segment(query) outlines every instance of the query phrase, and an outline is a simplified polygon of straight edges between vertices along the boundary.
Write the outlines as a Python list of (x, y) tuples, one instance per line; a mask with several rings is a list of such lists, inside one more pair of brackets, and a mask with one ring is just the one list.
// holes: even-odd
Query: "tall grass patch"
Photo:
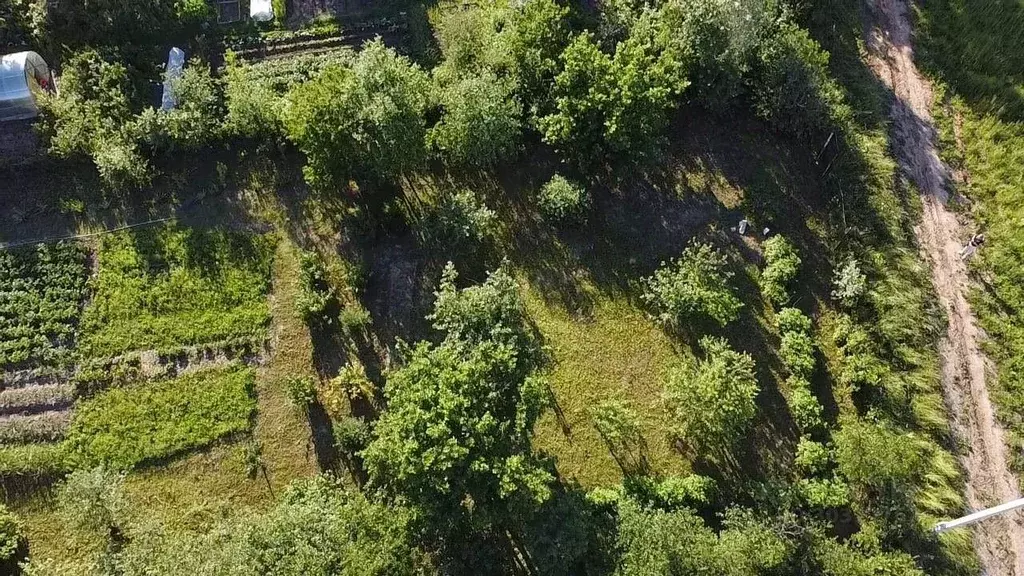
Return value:
[(99, 464), (124, 469), (206, 446), (220, 438), (249, 430), (257, 406), (253, 391), (254, 370), (236, 365), (225, 368), (194, 372), (174, 379), (109, 390), (79, 403), (65, 441), (65, 448), (70, 459), (80, 465), (89, 466)]
[(216, 341), (261, 338), (271, 318), (267, 299), (274, 242), (271, 237), (223, 230), (202, 230), (172, 226), (118, 232), (104, 237), (98, 252), (99, 271), (90, 283), (95, 295), (83, 315), (80, 347), (85, 356), (108, 357), (135, 350), (157, 349), (161, 350)]

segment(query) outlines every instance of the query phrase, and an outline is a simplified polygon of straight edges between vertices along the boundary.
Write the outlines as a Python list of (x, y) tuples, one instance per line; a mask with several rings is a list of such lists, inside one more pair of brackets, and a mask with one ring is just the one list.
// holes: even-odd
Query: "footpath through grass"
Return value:
[(1013, 466), (1018, 474), (1024, 473), (1024, 331), (1019, 320), (1024, 312), (1024, 236), (1020, 234), (1024, 202), (1024, 3), (1017, 0), (976, 4), (958, 0), (932, 0), (918, 7), (919, 60), (936, 82), (938, 97), (934, 112), (940, 132), (941, 154), (955, 172), (954, 186), (969, 202), (968, 207), (979, 231), (986, 233), (986, 244), (969, 263), (980, 285), (973, 298), (974, 309), (989, 338), (986, 351), (997, 366), (997, 377), (990, 384), (1000, 418), (1007, 429)]

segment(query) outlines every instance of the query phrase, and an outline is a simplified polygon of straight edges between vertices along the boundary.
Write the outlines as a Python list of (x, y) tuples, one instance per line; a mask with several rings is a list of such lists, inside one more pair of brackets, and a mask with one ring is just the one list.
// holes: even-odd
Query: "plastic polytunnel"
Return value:
[(34, 52), (25, 51), (0, 57), (0, 121), (21, 120), (38, 116), (37, 100), (42, 93), (51, 89), (51, 78), (49, 68), (41, 56)]

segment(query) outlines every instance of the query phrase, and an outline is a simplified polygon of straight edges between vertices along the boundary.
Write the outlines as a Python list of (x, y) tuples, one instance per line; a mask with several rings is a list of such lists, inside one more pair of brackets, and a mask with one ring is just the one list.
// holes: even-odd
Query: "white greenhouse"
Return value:
[(52, 81), (47, 64), (39, 54), (27, 51), (6, 55), (0, 57), (0, 121), (20, 120), (32, 118), (38, 115), (37, 99), (42, 92), (52, 90)]

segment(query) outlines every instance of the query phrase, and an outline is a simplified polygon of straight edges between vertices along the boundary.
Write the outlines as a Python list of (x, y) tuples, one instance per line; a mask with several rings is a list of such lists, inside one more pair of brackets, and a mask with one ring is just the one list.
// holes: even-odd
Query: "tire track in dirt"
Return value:
[[(940, 160), (935, 143), (936, 133), (930, 113), (933, 97), (930, 84), (917, 70), (913, 58), (909, 0), (868, 0), (871, 18), (867, 36), (869, 66), (893, 94), (890, 115), (891, 145), (904, 172), (918, 187), (923, 206), (922, 222), (915, 229), (921, 248), (930, 258), (933, 282), (940, 302), (948, 317), (947, 333), (940, 344), (943, 389), (951, 416), (951, 429), (967, 451), (960, 458), (967, 474), (966, 495), (968, 506), (976, 510), (1021, 497), (1016, 479), (1008, 468), (1003, 430), (996, 420), (986, 385), (986, 360), (980, 349), (981, 334), (966, 298), (968, 274), (959, 254), (961, 240), (965, 235), (955, 214), (946, 208), (950, 171)], [(974, 525), (974, 545), (986, 575), (1024, 575), (1024, 529), (1019, 511)]]

